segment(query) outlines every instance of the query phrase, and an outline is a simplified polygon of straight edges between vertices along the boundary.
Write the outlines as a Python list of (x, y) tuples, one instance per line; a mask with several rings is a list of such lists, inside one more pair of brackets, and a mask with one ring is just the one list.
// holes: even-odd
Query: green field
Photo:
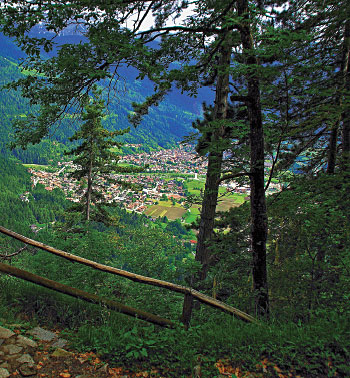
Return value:
[(205, 185), (205, 181), (203, 180), (187, 180), (185, 184), (185, 186), (189, 193), (192, 194), (198, 195), (200, 194), (200, 190), (204, 190)]
[(154, 205), (145, 211), (146, 216), (147, 215), (153, 217), (162, 217), (166, 216), (169, 220), (174, 220), (182, 217), (186, 212), (187, 211), (183, 208), (179, 207), (156, 205)]
[(220, 199), (219, 200), (217, 207), (217, 211), (228, 211), (230, 208), (239, 206), (240, 205), (246, 201), (244, 199), (245, 195), (239, 194), (231, 194), (229, 195), (224, 197)]
[(185, 223), (190, 224), (195, 221), (199, 214), (200, 214), (199, 205), (194, 205), (188, 210), (190, 210), (189, 212), (187, 211), (185, 215)]
[[(166, 216), (169, 220), (173, 220), (181, 218), (184, 218), (185, 223), (189, 224), (195, 221), (197, 217), (200, 213), (200, 205), (193, 205), (188, 211), (176, 203), (174, 207), (170, 201), (161, 201), (160, 204), (150, 206), (145, 212), (146, 215), (156, 218)], [(224, 198), (220, 199), (219, 203), (217, 207), (217, 211), (226, 211), (233, 207), (238, 206), (244, 202), (244, 196), (242, 195), (235, 194)]]
[(52, 169), (52, 167), (48, 165), (31, 164), (24, 164), (23, 165), (25, 168), (29, 168), (41, 170), (45, 170)]
[[(233, 207), (238, 206), (244, 203), (245, 194), (233, 193), (229, 193), (225, 194), (227, 189), (224, 187), (219, 187), (219, 196), (226, 195), (220, 198), (219, 199), (217, 210), (220, 211), (226, 211)], [(187, 180), (185, 185), (190, 194), (200, 195), (201, 191), (204, 191), (205, 184), (204, 180)]]

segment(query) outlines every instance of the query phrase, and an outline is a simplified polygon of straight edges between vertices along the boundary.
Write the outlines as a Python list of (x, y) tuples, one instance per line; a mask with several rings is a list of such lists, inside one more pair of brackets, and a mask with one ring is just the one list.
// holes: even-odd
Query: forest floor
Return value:
[[(108, 361), (103, 360), (93, 352), (80, 353), (70, 350), (68, 342), (60, 337), (60, 331), (51, 331), (38, 327), (28, 330), (24, 329), (21, 325), (11, 324), (8, 328), (0, 327), (0, 378), (22, 377), (45, 378), (125, 378), (133, 377), (158, 378), (176, 377), (197, 378), (205, 377), (201, 372), (200, 364), (194, 368), (193, 374), (187, 375), (177, 375), (168, 368), (161, 367), (142, 368), (142, 364), (135, 361), (133, 368), (110, 366)], [(297, 377), (289, 374), (284, 375), (277, 367), (263, 360), (259, 373), (255, 373), (244, 371), (238, 367), (232, 367), (227, 361), (218, 361), (216, 365), (217, 369), (217, 377), (245, 378), (266, 377)]]

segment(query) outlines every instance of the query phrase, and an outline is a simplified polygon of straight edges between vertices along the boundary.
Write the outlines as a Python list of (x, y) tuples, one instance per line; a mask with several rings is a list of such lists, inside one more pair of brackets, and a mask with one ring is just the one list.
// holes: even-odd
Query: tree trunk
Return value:
[(92, 154), (91, 154), (90, 158), (88, 175), (87, 179), (87, 183), (86, 202), (86, 220), (89, 221), (90, 221), (90, 213), (91, 203), (92, 185), (92, 167), (93, 163)]
[[(349, 112), (344, 111), (341, 115), (332, 129), (330, 138), (327, 171), (328, 174), (334, 174), (335, 170), (336, 162), (337, 146), (339, 125), (342, 120), (343, 126), (342, 132), (343, 158), (343, 164), (346, 165), (347, 155), (349, 155), (350, 149), (350, 125)], [(337, 98), (336, 102), (338, 106), (342, 106), (343, 101), (342, 96), (342, 90), (349, 91), (350, 87), (349, 70), (350, 48), (350, 22), (348, 19), (345, 25), (343, 46), (342, 57), (340, 67), (340, 72), (342, 76), (337, 86)]]
[(203, 281), (207, 275), (209, 264), (210, 256), (208, 248), (208, 242), (211, 238), (213, 233), (214, 223), (218, 196), (219, 182), (223, 157), (223, 151), (219, 151), (217, 152), (210, 152), (208, 159), (208, 164), (206, 177), (206, 181), (202, 205), (197, 243), (196, 254), (195, 259), (202, 264), (201, 270), (198, 279)]
[(327, 168), (326, 172), (329, 174), (334, 174), (335, 172), (336, 158), (337, 149), (338, 131), (338, 127), (339, 123), (337, 122), (333, 129), (332, 127), (330, 138), (328, 150), (328, 159)]
[[(346, 20), (344, 35), (343, 52), (343, 72), (345, 96), (349, 97), (350, 91), (350, 19)], [(350, 167), (350, 112), (348, 108), (342, 112), (342, 122), (343, 126), (342, 133), (343, 171), (349, 171)]]
[(245, 64), (252, 67), (246, 75), (248, 95), (249, 100), (247, 104), (248, 108), (250, 127), (250, 186), (251, 192), (250, 196), (251, 214), (251, 246), (253, 258), (253, 270), (252, 268), (256, 311), (259, 316), (269, 316), (269, 304), (267, 280), (266, 251), (267, 231), (268, 233), (266, 203), (264, 185), (264, 141), (260, 95), (260, 83), (254, 68), (259, 63), (253, 51), (254, 45), (250, 24), (248, 4), (248, 0), (238, 0), (237, 4), (238, 10), (238, 16), (242, 17), (240, 32), (243, 49), (243, 54), (246, 54)]
[[(225, 129), (224, 125), (214, 125), (214, 128), (211, 140), (210, 151), (208, 158), (208, 164), (206, 176), (206, 181), (201, 212), (195, 260), (202, 264), (198, 277), (191, 277), (191, 285), (196, 286), (196, 282), (204, 280), (206, 278), (210, 262), (210, 254), (208, 248), (208, 243), (212, 237), (217, 203), (223, 156), (222, 138), (225, 136)], [(220, 51), (220, 55), (217, 81), (213, 122), (227, 119), (228, 98), (229, 88), (229, 71), (232, 47), (230, 43), (226, 41)], [(193, 298), (189, 295), (185, 297), (183, 308), (182, 321), (188, 327), (192, 313), (193, 303)]]

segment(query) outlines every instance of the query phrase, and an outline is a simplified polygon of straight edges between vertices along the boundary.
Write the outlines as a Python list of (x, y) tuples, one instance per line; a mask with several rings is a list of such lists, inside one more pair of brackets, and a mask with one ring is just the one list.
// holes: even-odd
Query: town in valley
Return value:
[[(154, 217), (166, 216), (172, 220), (179, 218), (186, 223), (194, 220), (199, 211), (199, 205), (189, 205), (187, 199), (190, 194), (195, 194), (199, 196), (204, 189), (207, 160), (198, 156), (192, 147), (182, 145), (172, 149), (163, 149), (147, 153), (132, 154), (123, 156), (118, 162), (123, 166), (146, 166), (144, 172), (138, 173), (126, 173), (120, 174), (112, 173), (107, 177), (98, 176), (96, 182), (107, 202), (116, 202), (122, 204), (127, 210), (145, 214)], [(43, 184), (46, 190), (51, 191), (57, 188), (63, 190), (67, 199), (78, 203), (82, 194), (79, 183), (69, 175), (75, 168), (73, 161), (62, 161), (57, 163), (57, 167), (44, 167), (32, 165), (28, 165), (28, 169), (31, 174), (32, 185)], [(233, 181), (223, 183), (220, 189), (220, 200), (218, 206), (218, 210), (226, 210), (231, 207), (239, 205), (249, 197), (249, 184), (241, 185)], [(269, 192), (281, 190), (281, 185), (277, 183), (270, 183)], [(132, 187), (125, 187), (121, 182), (127, 182)], [(136, 144), (130, 147), (138, 147)]]

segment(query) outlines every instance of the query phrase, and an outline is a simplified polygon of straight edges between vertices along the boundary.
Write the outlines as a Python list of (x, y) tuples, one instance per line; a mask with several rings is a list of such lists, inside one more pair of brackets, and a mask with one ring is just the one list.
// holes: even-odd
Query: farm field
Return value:
[(145, 211), (145, 214), (152, 217), (156, 218), (157, 217), (162, 217), (166, 216), (169, 220), (175, 220), (180, 218), (186, 213), (186, 209), (185, 209), (181, 207), (167, 206), (157, 205), (153, 205)]
[(53, 168), (48, 165), (31, 164), (21, 164), (26, 168), (30, 168), (40, 170), (46, 170), (51, 169)]
[(244, 196), (243, 196), (240, 194), (232, 194), (228, 196), (219, 200), (219, 202), (217, 206), (217, 211), (228, 211), (230, 208), (239, 206), (240, 205), (245, 202)]
[[(178, 204), (172, 205), (170, 201), (160, 201), (160, 203), (155, 205), (150, 206), (145, 212), (146, 215), (156, 218), (166, 216), (170, 220), (175, 220), (183, 217), (185, 219), (185, 223), (189, 224), (195, 221), (197, 217), (200, 213), (200, 205), (193, 205), (188, 211), (182, 207)], [(220, 199), (217, 207), (217, 211), (226, 211), (233, 207), (238, 206), (244, 202), (244, 196), (240, 194), (231, 194), (224, 198)]]

